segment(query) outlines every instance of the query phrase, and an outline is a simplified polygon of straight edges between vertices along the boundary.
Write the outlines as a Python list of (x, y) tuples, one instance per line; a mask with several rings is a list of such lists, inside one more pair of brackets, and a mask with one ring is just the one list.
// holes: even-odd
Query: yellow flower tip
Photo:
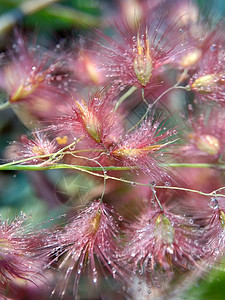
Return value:
[(68, 141), (68, 137), (66, 136), (62, 136), (64, 137), (56, 137), (56, 140), (59, 145), (63, 145), (67, 144)]
[(214, 88), (225, 84), (225, 74), (209, 74), (197, 78), (191, 86), (191, 88), (199, 92), (208, 93), (212, 92)]
[(220, 210), (219, 217), (221, 224), (222, 227), (225, 228), (225, 215), (224, 211)]
[(150, 79), (152, 75), (153, 66), (152, 59), (150, 53), (150, 47), (147, 32), (143, 41), (140, 37), (138, 32), (137, 39), (137, 46), (136, 55), (134, 59), (133, 66), (134, 72), (137, 78), (141, 84), (142, 86), (146, 86), (149, 82)]
[(100, 75), (97, 69), (95, 64), (87, 57), (85, 63), (86, 69), (89, 76), (91, 80), (94, 84), (99, 85), (101, 80)]
[(46, 153), (45, 149), (41, 148), (37, 146), (35, 146), (32, 148), (32, 152), (38, 156), (41, 155), (45, 155), (49, 153)]
[(180, 64), (183, 68), (187, 68), (192, 66), (196, 64), (201, 57), (202, 55), (202, 51), (200, 49), (196, 49), (184, 55), (181, 60)]
[(172, 244), (174, 240), (174, 229), (169, 219), (163, 214), (159, 214), (155, 222), (156, 226), (155, 231), (155, 235), (158, 239), (162, 240), (164, 244)]
[(76, 102), (76, 105), (80, 112), (80, 114), (79, 114), (83, 121), (83, 125), (87, 131), (88, 134), (98, 143), (102, 142), (101, 141), (101, 135), (100, 124), (97, 117), (89, 110), (87, 105), (83, 99), (81, 102), (82, 103)]
[(96, 214), (92, 219), (90, 222), (90, 229), (92, 233), (96, 233), (98, 230), (100, 225), (101, 215), (101, 210), (99, 209)]
[(163, 146), (164, 145), (151, 145), (153, 146), (148, 146), (141, 148), (120, 148), (116, 150), (113, 151), (113, 155), (117, 156), (118, 157), (137, 157), (141, 155), (146, 154), (160, 150)]
[(219, 154), (220, 150), (220, 143), (218, 139), (214, 136), (210, 135), (202, 135), (195, 138), (196, 141), (196, 145), (198, 149), (210, 155), (215, 155)]
[(44, 81), (44, 75), (39, 75), (27, 79), (25, 82), (26, 83), (21, 84), (17, 90), (12, 94), (10, 98), (10, 102), (15, 102), (22, 99), (31, 94), (36, 90), (40, 83)]

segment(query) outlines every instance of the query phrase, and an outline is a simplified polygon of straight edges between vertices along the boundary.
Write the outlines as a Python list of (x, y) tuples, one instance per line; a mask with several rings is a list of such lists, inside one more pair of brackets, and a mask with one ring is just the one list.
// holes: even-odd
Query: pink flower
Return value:
[(205, 233), (205, 241), (203, 249), (204, 254), (207, 259), (212, 263), (219, 259), (223, 257), (225, 246), (225, 211), (224, 198), (220, 198), (215, 196), (210, 199), (209, 203), (210, 211), (208, 211), (208, 213), (205, 217), (206, 225), (204, 229)]
[[(34, 131), (33, 135), (33, 139), (31, 139), (24, 135), (20, 137), (20, 142), (15, 142), (11, 144), (8, 148), (6, 153), (7, 157), (11, 160), (15, 160), (30, 159), (22, 163), (27, 164), (37, 164), (45, 162), (49, 159), (50, 155), (56, 152), (57, 152), (57, 146), (55, 141), (50, 141), (44, 134), (37, 132), (36, 134)], [(37, 158), (33, 158), (31, 157), (36, 157), (38, 156), (42, 156), (44, 157)]]
[[(21, 33), (16, 32), (15, 36), (16, 42), (14, 45), (14, 50), (9, 51), (8, 55), (9, 61), (4, 66), (2, 75), (3, 79), (1, 85), (6, 90), (9, 95), (9, 101), (22, 120), (28, 123), (24, 116), (30, 116), (34, 119), (45, 119), (57, 114), (58, 110), (63, 110), (62, 105), (62, 98), (65, 107), (65, 102), (69, 101), (68, 98), (67, 92), (69, 88), (70, 75), (66, 68), (66, 58), (62, 55), (57, 54), (49, 51), (43, 53), (43, 51), (35, 45), (29, 45), (25, 38), (23, 38)], [(21, 116), (21, 109), (22, 108), (23, 113)]]
[(170, 147), (175, 140), (175, 136), (177, 132), (174, 128), (169, 128), (165, 127), (166, 120), (159, 119), (155, 122), (151, 119), (144, 122), (141, 127), (123, 137), (120, 142), (110, 149), (110, 155), (124, 165), (132, 167), (137, 167), (146, 173), (151, 176), (152, 179), (159, 179), (169, 177), (169, 175), (165, 174), (165, 170), (158, 165), (162, 161), (164, 154), (164, 150)]
[(99, 58), (96, 52), (90, 49), (87, 50), (82, 48), (77, 50), (79, 51), (79, 52), (76, 58), (72, 57), (70, 69), (74, 74), (75, 79), (77, 80), (79, 84), (81, 84), (100, 87), (106, 84), (106, 78), (104, 73), (99, 64)]
[(116, 141), (123, 131), (122, 123), (123, 117), (119, 111), (114, 112), (115, 97), (114, 93), (111, 91), (106, 92), (103, 88), (103, 90), (97, 92), (90, 96), (89, 101), (82, 100), (74, 102), (76, 104), (69, 109), (71, 111), (55, 120), (54, 129), (61, 134), (75, 138), (82, 138), (81, 142), (91, 147), (95, 146), (102, 145), (107, 148)]
[(166, 26), (162, 23), (162, 18), (157, 19), (154, 15), (154, 11), (151, 11), (151, 17), (149, 17), (147, 21), (144, 21), (137, 26), (135, 32), (127, 25), (120, 26), (118, 29), (119, 36), (115, 39), (102, 35), (104, 40), (106, 41), (106, 46), (102, 46), (99, 50), (100, 54), (103, 58), (102, 66), (105, 71), (107, 77), (113, 79), (114, 83), (122, 88), (128, 86), (135, 86), (138, 88), (152, 89), (158, 85), (161, 81), (159, 77), (164, 70), (163, 66), (171, 62), (173, 54), (176, 52), (177, 39), (175, 42), (174, 24), (172, 23)]
[(185, 158), (192, 161), (201, 159), (205, 162), (215, 161), (224, 155), (225, 139), (225, 124), (224, 126), (225, 118), (224, 109), (219, 109), (216, 107), (209, 111), (208, 112), (207, 108), (203, 109), (201, 114), (197, 117), (190, 120), (189, 125), (184, 131), (183, 135), (184, 137), (184, 143), (177, 147), (178, 148), (174, 152), (177, 156), (183, 159)]
[(201, 258), (202, 253), (201, 249), (201, 245), (197, 243), (199, 236), (197, 231), (198, 227), (194, 223), (193, 219), (174, 213), (170, 209), (162, 210), (158, 208), (154, 210), (146, 206), (145, 209), (138, 218), (137, 221), (130, 225), (127, 231), (128, 236), (130, 239), (125, 248), (121, 259), (129, 262), (129, 267), (133, 269), (138, 274), (143, 275), (147, 283), (154, 286), (158, 285), (162, 288), (164, 284), (172, 279), (176, 273), (176, 268), (184, 270), (192, 270), (197, 267), (197, 263)]
[[(106, 269), (104, 272), (108, 271), (116, 278), (120, 276), (122, 271), (116, 261), (120, 250), (117, 245), (119, 232), (118, 227), (111, 214), (111, 209), (99, 201), (95, 201), (88, 207), (80, 211), (74, 219), (60, 232), (56, 232), (55, 244), (56, 244), (55, 248), (58, 253), (56, 258), (52, 262), (59, 259), (63, 255), (59, 270), (66, 269), (64, 280), (60, 286), (62, 286), (61, 295), (62, 297), (64, 295), (70, 276), (74, 275), (74, 294), (76, 295), (78, 291), (78, 285), (83, 269), (87, 266), (92, 276), (92, 280), (95, 285), (98, 281), (98, 276), (97, 265), (99, 264)], [(95, 263), (97, 258), (98, 264)]]
[(21, 215), (21, 217), (16, 218), (13, 222), (5, 221), (0, 221), (0, 280), (0, 289), (1, 293), (5, 293), (10, 295), (18, 286), (25, 285), (36, 285), (37, 282), (43, 281), (44, 278), (41, 271), (45, 260), (38, 258), (38, 248), (40, 247), (41, 243), (40, 237), (26, 224), (26, 219), (25, 215)]
[(193, 75), (189, 82), (190, 89), (197, 95), (200, 100), (204, 101), (208, 100), (222, 104), (224, 103), (225, 87), (225, 63), (224, 65), (225, 59), (225, 53), (223, 49), (220, 49), (221, 46), (216, 44), (211, 47), (211, 51), (208, 52), (201, 61), (198, 71)]

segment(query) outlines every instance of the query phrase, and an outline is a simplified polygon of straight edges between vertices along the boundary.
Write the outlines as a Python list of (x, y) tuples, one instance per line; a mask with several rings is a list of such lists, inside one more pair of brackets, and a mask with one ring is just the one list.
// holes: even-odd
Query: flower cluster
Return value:
[[(24, 125), (31, 130), (30, 134), (21, 136), (4, 150), (6, 163), (0, 166), (1, 170), (27, 170), (38, 171), (56, 169), (68, 169), (51, 177), (50, 170), (46, 176), (46, 187), (39, 186), (42, 195), (61, 192), (63, 204), (67, 204), (67, 198), (74, 199), (75, 208), (69, 210), (64, 224), (57, 223), (49, 229), (31, 229), (26, 218), (16, 218), (13, 222), (0, 221), (0, 298), (21, 300), (25, 297), (44, 299), (73, 299), (97, 298), (99, 293), (105, 299), (145, 299), (152, 291), (158, 300), (167, 293), (168, 299), (181, 291), (179, 284), (184, 280), (188, 288), (194, 279), (206, 273), (221, 260), (225, 249), (225, 230), (224, 179), (220, 172), (224, 170), (225, 122), (225, 73), (224, 24), (216, 24), (213, 28), (202, 17), (198, 8), (191, 0), (166, 0), (160, 1), (147, 0), (143, 1), (130, 1), (131, 10), (128, 17), (125, 2), (121, 1), (120, 9), (109, 36), (99, 29), (92, 30), (93, 37), (82, 44), (71, 44), (66, 51), (58, 47), (57, 51), (44, 50), (28, 40), (16, 31), (16, 42), (12, 50), (8, 50), (4, 63), (0, 70), (1, 86), (8, 95), (8, 104), (17, 114)], [(137, 291), (143, 287), (148, 289), (143, 297)], [(52, 184), (57, 176), (57, 191), (53, 191)], [(83, 195), (82, 208), (77, 196), (79, 192)], [(88, 286), (93, 295), (87, 296), (89, 292), (84, 286)], [(71, 184), (65, 183), (68, 177)]]

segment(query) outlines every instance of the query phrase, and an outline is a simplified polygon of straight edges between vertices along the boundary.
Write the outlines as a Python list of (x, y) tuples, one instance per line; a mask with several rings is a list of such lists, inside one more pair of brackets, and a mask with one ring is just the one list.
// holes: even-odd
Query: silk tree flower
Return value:
[[(47, 138), (47, 136), (42, 133), (38, 132), (34, 132), (33, 135), (33, 139), (29, 138), (25, 135), (20, 136), (20, 141), (16, 142), (13, 142), (6, 150), (6, 157), (11, 160), (15, 161), (16, 160), (20, 160), (27, 159), (27, 160), (21, 163), (26, 164), (38, 164), (46, 162), (49, 158), (51, 154), (57, 152), (58, 148), (57, 144), (55, 140), (51, 141)], [(44, 157), (36, 158), (32, 158), (38, 156), (42, 156)]]
[(176, 53), (176, 47), (178, 43), (176, 32), (173, 30), (174, 26), (174, 22), (166, 26), (163, 23), (163, 17), (159, 18), (154, 17), (154, 9), (150, 14), (153, 18), (149, 17), (148, 20), (138, 24), (136, 28), (135, 33), (128, 25), (124, 25), (118, 28), (119, 37), (113, 39), (107, 36), (102, 35), (107, 45), (99, 47), (99, 54), (103, 59), (102, 67), (105, 71), (106, 76), (110, 78), (114, 83), (122, 88), (128, 86), (134, 86), (138, 88), (152, 89), (160, 83), (159, 77), (164, 70), (164, 65), (170, 63), (172, 60), (173, 54)]
[(206, 100), (215, 102), (220, 104), (224, 104), (225, 86), (225, 53), (220, 44), (216, 45), (215, 43), (211, 49), (208, 53), (202, 60), (198, 70), (191, 78), (189, 82), (189, 87), (197, 96), (201, 101), (206, 101)]
[(190, 120), (188, 125), (183, 132), (184, 139), (184, 143), (178, 146), (174, 152), (177, 156), (177, 158), (185, 159), (193, 161), (200, 159), (205, 162), (211, 162), (216, 161), (224, 156), (225, 138), (225, 117), (225, 113), (224, 109), (219, 109), (216, 107), (210, 111), (205, 107), (198, 117), (194, 118), (194, 117)]
[(134, 270), (133, 274), (138, 274), (143, 275), (147, 283), (152, 287), (156, 286), (162, 288), (166, 286), (173, 278), (179, 270), (183, 272), (191, 270), (195, 270), (198, 266), (198, 261), (200, 261), (202, 257), (202, 252), (201, 245), (195, 242), (199, 238), (198, 231), (198, 226), (194, 224), (194, 219), (177, 214), (176, 214), (167, 209), (161, 210), (157, 207), (154, 209), (148, 207), (140, 214), (135, 223), (131, 224), (127, 231), (128, 239), (130, 239), (125, 247), (122, 257), (122, 260), (128, 261), (130, 268)]
[(74, 283), (74, 295), (77, 297), (79, 280), (85, 267), (90, 273), (90, 275), (94, 284), (98, 284), (98, 266), (100, 265), (104, 269), (104, 273), (108, 271), (115, 278), (123, 279), (121, 274), (125, 275), (125, 273), (116, 262), (120, 252), (119, 246), (117, 246), (119, 239), (119, 231), (118, 226), (113, 217), (111, 211), (111, 209), (99, 201), (95, 201), (87, 207), (79, 211), (77, 215), (62, 231), (58, 231), (55, 236), (55, 240), (50, 247), (54, 251), (54, 242), (55, 244), (56, 258), (52, 260), (51, 265), (58, 259), (63, 258), (58, 268), (61, 273), (64, 268), (65, 270), (65, 274), (63, 282), (59, 284), (61, 288), (60, 294), (63, 298), (70, 277), (73, 277)]
[(38, 283), (43, 282), (44, 277), (41, 271), (45, 261), (40, 257), (38, 259), (38, 249), (42, 243), (40, 239), (40, 235), (36, 234), (34, 230), (26, 223), (27, 219), (25, 215), (21, 215), (12, 222), (0, 220), (0, 290), (1, 296), (9, 296), (14, 293), (14, 289), (19, 287), (32, 285), (37, 286)]
[(120, 139), (120, 142), (112, 147), (110, 151), (110, 155), (120, 164), (131, 167), (136, 167), (151, 176), (152, 180), (157, 180), (170, 177), (163, 168), (159, 166), (159, 163), (162, 162), (166, 150), (170, 148), (171, 144), (176, 141), (176, 136), (177, 132), (174, 127), (168, 128), (165, 124), (167, 120), (162, 120), (162, 118), (155, 122), (151, 119), (144, 122), (141, 127), (129, 133)]

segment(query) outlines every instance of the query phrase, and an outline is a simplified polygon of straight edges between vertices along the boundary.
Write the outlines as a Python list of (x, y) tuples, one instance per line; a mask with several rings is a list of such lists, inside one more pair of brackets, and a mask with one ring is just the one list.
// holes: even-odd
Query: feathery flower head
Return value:
[(182, 158), (187, 157), (189, 160), (194, 158), (198, 159), (201, 157), (208, 160), (213, 160), (217, 159), (222, 155), (224, 155), (225, 138), (224, 129), (224, 109), (219, 109), (216, 107), (209, 112), (205, 108), (204, 112), (197, 117), (190, 120), (190, 126), (184, 134), (185, 143), (180, 145), (175, 152), (179, 154)]
[[(10, 145), (7, 150), (8, 153), (6, 153), (7, 157), (14, 160), (18, 160), (31, 158), (31, 159), (23, 163), (28, 164), (36, 164), (44, 162), (48, 160), (50, 154), (54, 154), (57, 150), (57, 146), (55, 142), (56, 141), (51, 141), (43, 134), (39, 132), (34, 132), (33, 135), (33, 139), (28, 138), (26, 135), (21, 136), (19, 142), (15, 142)], [(32, 157), (36, 157), (38, 156), (42, 156), (44, 157), (36, 158), (32, 159)]]
[(120, 267), (116, 264), (115, 260), (119, 253), (119, 247), (117, 246), (118, 238), (118, 227), (111, 214), (111, 209), (99, 201), (95, 201), (91, 205), (80, 211), (76, 217), (64, 228), (62, 232), (57, 233), (56, 240), (56, 244), (62, 249), (62, 253), (59, 253), (57, 259), (63, 254), (65, 255), (58, 269), (67, 268), (63, 284), (63, 288), (61, 292), (62, 297), (64, 293), (70, 276), (74, 271), (74, 294), (77, 294), (78, 285), (82, 270), (85, 266), (89, 266), (92, 277), (93, 283), (97, 283), (98, 279), (96, 260), (103, 266), (115, 277), (120, 276)]
[(106, 84), (106, 78), (104, 72), (100, 69), (98, 61), (99, 58), (95, 52), (89, 50), (79, 49), (79, 53), (77, 58), (75, 60), (72, 58), (71, 66), (72, 65), (71, 71), (73, 71), (76, 79), (80, 81), (78, 82), (87, 85), (91, 85), (100, 86), (104, 85), (105, 82)]
[(202, 60), (198, 70), (189, 81), (190, 90), (191, 90), (202, 100), (208, 100), (216, 102), (223, 104), (224, 100), (225, 88), (225, 70), (224, 66), (225, 56), (225, 51), (221, 50), (219, 45), (213, 45), (215, 46), (208, 52), (212, 52), (205, 55)]
[(141, 127), (130, 133), (125, 136), (120, 143), (113, 147), (110, 152), (110, 155), (116, 159), (124, 164), (132, 167), (136, 166), (142, 170), (146, 173), (152, 176), (153, 179), (159, 179), (165, 177), (165, 173), (158, 165), (157, 160), (161, 161), (164, 155), (163, 150), (169, 147), (175, 140), (174, 136), (176, 135), (177, 131), (173, 128), (168, 129), (165, 125), (166, 120), (159, 119), (155, 123), (151, 119), (144, 122)]
[(205, 239), (206, 241), (203, 250), (206, 257), (207, 258), (211, 260), (212, 262), (222, 257), (224, 252), (225, 246), (225, 211), (224, 198), (220, 198), (216, 196), (211, 198), (209, 202), (209, 206), (210, 210), (207, 217), (210, 216), (210, 219), (205, 228)]
[(16, 286), (31, 284), (36, 284), (35, 281), (40, 280), (42, 276), (40, 272), (43, 262), (35, 256), (35, 251), (39, 243), (37, 238), (30, 228), (26, 223), (27, 219), (25, 215), (20, 215), (22, 216), (16, 218), (13, 222), (5, 221), (0, 220), (0, 286), (1, 290), (9, 293), (10, 294)]
[(154, 12), (150, 12), (153, 16), (152, 20), (149, 19), (140, 23), (134, 32), (128, 25), (118, 28), (119, 36), (113, 39), (103, 35), (103, 37), (108, 45), (100, 48), (99, 52), (104, 59), (102, 67), (105, 71), (106, 76), (112, 78), (115, 84), (120, 86), (122, 88), (126, 86), (135, 86), (139, 88), (151, 89), (158, 85), (159, 80), (159, 76), (163, 71), (163, 65), (172, 62), (173, 53), (176, 53), (176, 45), (174, 41), (175, 36), (172, 23), (166, 29), (161, 19), (157, 21), (154, 16)]
[(56, 125), (52, 125), (56, 128), (56, 131), (63, 132), (63, 135), (67, 136), (71, 136), (78, 138), (83, 137), (81, 142), (86, 142), (90, 144), (104, 144), (105, 148), (112, 144), (121, 134), (123, 130), (122, 122), (123, 118), (119, 111), (115, 112), (114, 109), (115, 94), (113, 92), (101, 90), (95, 93), (91, 96), (87, 102), (83, 100), (75, 102), (75, 106), (72, 107), (70, 112), (66, 115), (59, 118), (59, 120), (56, 120)]
[(163, 285), (163, 281), (170, 281), (176, 274), (176, 270), (192, 270), (197, 266), (197, 262), (201, 257), (201, 246), (194, 242), (198, 239), (197, 230), (197, 225), (193, 224), (193, 220), (174, 213), (167, 210), (152, 210), (148, 208), (141, 214), (136, 223), (134, 223), (128, 231), (128, 235), (130, 235), (131, 239), (127, 244), (124, 251), (124, 258), (128, 259), (131, 266), (137, 273), (137, 270), (141, 276), (143, 274), (148, 282), (154, 285), (154, 278), (159, 275), (164, 277), (161, 283), (159, 280), (159, 285)]
[[(17, 42), (15, 45), (15, 54), (12, 50), (9, 54), (11, 62), (5, 65), (4, 75), (5, 79), (4, 85), (10, 96), (10, 102), (14, 103), (23, 100), (25, 100), (31, 97), (36, 93), (35, 95), (43, 95), (43, 90), (51, 90), (53, 84), (57, 82), (56, 77), (57, 71), (59, 71), (63, 66), (62, 60), (58, 57), (58, 59), (46, 53), (44, 54), (38, 53), (41, 51), (36, 48), (29, 46), (27, 41), (24, 39), (20, 33), (16, 33)], [(54, 91), (58, 90), (55, 86)]]

